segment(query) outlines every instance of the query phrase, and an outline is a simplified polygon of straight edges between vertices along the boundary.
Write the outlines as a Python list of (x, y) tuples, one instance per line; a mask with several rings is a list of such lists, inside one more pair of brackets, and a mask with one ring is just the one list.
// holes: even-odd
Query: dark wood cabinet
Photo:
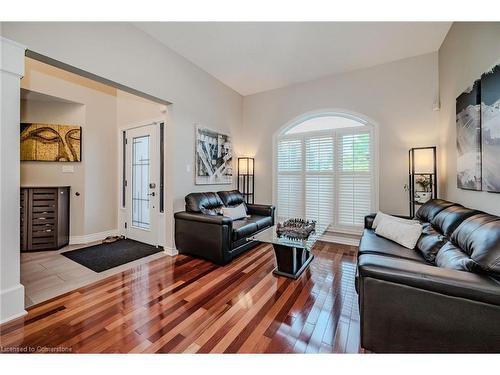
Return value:
[(53, 250), (68, 245), (69, 241), (70, 206), (69, 202), (70, 196), (70, 186), (62, 187), (21, 187), (21, 205), (20, 209), (21, 217), (20, 224), (21, 234), (21, 251), (30, 251)]

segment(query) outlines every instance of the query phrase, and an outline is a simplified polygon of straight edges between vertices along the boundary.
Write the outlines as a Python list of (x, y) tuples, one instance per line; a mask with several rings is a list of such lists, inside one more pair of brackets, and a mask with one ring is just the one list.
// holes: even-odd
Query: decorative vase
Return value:
[(432, 192), (416, 192), (415, 195), (415, 201), (418, 203), (423, 204), (430, 200), (432, 195)]

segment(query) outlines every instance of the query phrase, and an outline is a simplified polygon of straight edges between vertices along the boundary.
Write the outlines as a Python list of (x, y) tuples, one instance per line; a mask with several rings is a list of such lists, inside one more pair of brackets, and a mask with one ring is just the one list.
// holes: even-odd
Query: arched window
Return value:
[(374, 144), (374, 126), (363, 119), (344, 113), (325, 113), (307, 117), (288, 126), (277, 135), (275, 147), (275, 200), (279, 218), (296, 217), (303, 217), (331, 224), (330, 229), (341, 232), (356, 233), (362, 229), (364, 216), (376, 209), (376, 200)]

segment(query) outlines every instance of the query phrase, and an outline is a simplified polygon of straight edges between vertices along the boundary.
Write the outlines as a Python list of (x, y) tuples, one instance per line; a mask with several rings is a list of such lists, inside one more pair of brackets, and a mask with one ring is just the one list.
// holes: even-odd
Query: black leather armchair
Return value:
[(357, 286), (359, 297), (361, 325), (361, 346), (372, 352), (422, 352), (427, 353), (450, 352), (500, 352), (500, 261), (500, 217), (468, 209), (460, 205), (441, 200), (433, 200), (420, 208), (416, 218), (423, 224), (423, 231), (415, 250), (410, 250), (377, 235), (372, 228), (373, 214), (365, 218), (365, 229), (359, 246)]
[(219, 265), (225, 265), (240, 254), (256, 245), (256, 241), (247, 241), (247, 238), (260, 231), (274, 225), (274, 219), (275, 207), (268, 205), (246, 204), (247, 218), (236, 220), (222, 216), (221, 207), (237, 206), (245, 201), (240, 192), (235, 190), (215, 193), (210, 192), (202, 193), (192, 193), (186, 196), (186, 211), (175, 213), (175, 241), (177, 250), (182, 254), (188, 254), (207, 259)]

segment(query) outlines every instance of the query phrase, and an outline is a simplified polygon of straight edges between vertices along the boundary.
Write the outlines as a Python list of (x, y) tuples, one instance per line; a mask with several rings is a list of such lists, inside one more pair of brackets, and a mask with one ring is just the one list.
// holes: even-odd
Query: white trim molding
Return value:
[(1, 308), (2, 314), (0, 320), (0, 325), (6, 322), (23, 316), (27, 314), (24, 308), (24, 286), (20, 283), (15, 286), (7, 289), (1, 290), (0, 293)]
[(18, 156), (20, 152), (19, 134), (20, 112), (20, 80), (24, 74), (25, 46), (6, 38), (0, 37), (0, 139), (0, 324), (27, 314), (24, 308), (24, 287), (20, 281), (20, 229), (19, 225), (20, 215), (20, 160)]
[(24, 75), (24, 65), (25, 53), (26, 47), (16, 42), (6, 38), (0, 36), (0, 69), (3, 73), (7, 73), (12, 74), (21, 79)]
[(171, 256), (175, 256), (178, 255), (178, 250), (176, 248), (172, 247), (164, 246), (164, 250), (163, 252), (167, 255)]
[(93, 242), (102, 240), (109, 236), (115, 236), (119, 235), (119, 231), (118, 229), (114, 229), (112, 230), (111, 230), (100, 232), (85, 235), (75, 236), (71, 236), (69, 242), (70, 245), (79, 244), (85, 244)]

